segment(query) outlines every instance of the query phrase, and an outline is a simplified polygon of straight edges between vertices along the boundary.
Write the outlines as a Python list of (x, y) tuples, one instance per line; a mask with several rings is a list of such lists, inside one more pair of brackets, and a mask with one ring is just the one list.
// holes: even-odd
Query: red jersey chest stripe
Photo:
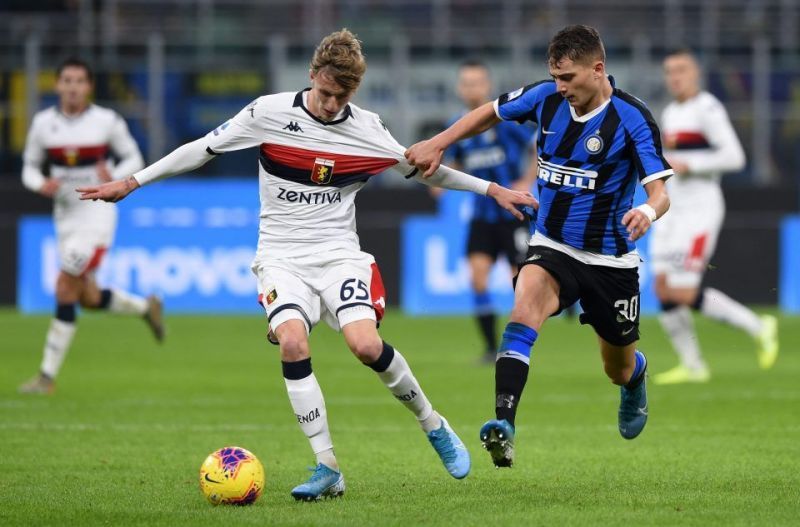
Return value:
[(667, 135), (669, 139), (680, 145), (709, 145), (705, 135), (699, 132), (680, 131), (678, 132), (672, 132)]
[(317, 158), (334, 161), (333, 177), (354, 173), (374, 175), (398, 163), (397, 159), (332, 153), (321, 151), (317, 151), (282, 145), (264, 143), (260, 146), (262, 153), (270, 160), (288, 167), (303, 170), (312, 170)]
[(104, 158), (108, 155), (109, 147), (106, 143), (102, 145), (53, 147), (47, 149), (48, 156), (53, 160), (62, 161), (72, 161), (73, 163), (77, 161), (94, 160)]

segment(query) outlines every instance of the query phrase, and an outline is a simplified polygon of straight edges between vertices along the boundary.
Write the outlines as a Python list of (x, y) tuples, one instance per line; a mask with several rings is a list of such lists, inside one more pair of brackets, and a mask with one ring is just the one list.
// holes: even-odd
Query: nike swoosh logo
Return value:
[(627, 330), (622, 332), (621, 335), (624, 336), (628, 335), (630, 333), (634, 330), (634, 327), (632, 327)]
[(541, 129), (542, 134), (547, 135), (553, 134), (557, 133), (555, 131)]
[(204, 474), (206, 475), (204, 477), (207, 482), (218, 484), (222, 483), (221, 481), (217, 481), (210, 478), (208, 474)]
[(646, 405), (645, 407), (639, 408), (638, 407), (638, 412), (643, 415), (647, 416), (648, 414), (648, 408)]

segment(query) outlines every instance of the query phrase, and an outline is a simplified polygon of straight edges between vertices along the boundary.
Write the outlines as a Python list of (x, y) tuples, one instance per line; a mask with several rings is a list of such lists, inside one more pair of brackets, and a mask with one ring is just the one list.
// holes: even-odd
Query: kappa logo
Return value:
[(322, 185), (330, 183), (332, 179), (335, 162), (334, 160), (320, 158), (316, 158), (311, 173), (311, 180), (316, 183)]
[(286, 125), (283, 129), (283, 130), (287, 130), (288, 129), (289, 131), (297, 133), (297, 132), (304, 133), (303, 130), (296, 121), (290, 121), (290, 123)]

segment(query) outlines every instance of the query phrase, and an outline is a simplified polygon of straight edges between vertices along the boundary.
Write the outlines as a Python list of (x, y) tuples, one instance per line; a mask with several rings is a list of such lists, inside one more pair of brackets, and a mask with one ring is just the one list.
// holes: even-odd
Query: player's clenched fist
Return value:
[(100, 200), (108, 202), (117, 202), (123, 199), (134, 190), (140, 186), (137, 180), (133, 177), (129, 177), (122, 180), (113, 181), (95, 186), (77, 188), (76, 190), (80, 195), (80, 200)]
[(423, 171), (423, 177), (428, 177), (434, 174), (440, 165), (443, 154), (443, 149), (439, 148), (432, 140), (426, 140), (415, 144), (405, 151), (404, 156), (410, 164)]

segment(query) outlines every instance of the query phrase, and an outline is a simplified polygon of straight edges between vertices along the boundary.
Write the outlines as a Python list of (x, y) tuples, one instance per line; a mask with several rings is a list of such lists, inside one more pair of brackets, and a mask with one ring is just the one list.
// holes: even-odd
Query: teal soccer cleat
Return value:
[(440, 428), (432, 431), (427, 434), (428, 439), (439, 456), (450, 475), (457, 479), (461, 479), (467, 476), (471, 467), (471, 462), (469, 454), (463, 443), (457, 435), (452, 429), (444, 417), (441, 417), (442, 423)]
[(308, 501), (314, 501), (326, 498), (334, 498), (342, 496), (345, 491), (345, 482), (342, 474), (321, 463), (317, 465), (308, 481), (296, 487), (291, 491), (291, 495), (297, 500)]
[(620, 386), (621, 399), (618, 416), (618, 423), (620, 434), (626, 439), (634, 439), (641, 433), (647, 421), (648, 415), (648, 405), (646, 389), (646, 384), (647, 380), (645, 376), (637, 388), (629, 389), (624, 386)]
[(493, 419), (485, 423), (480, 430), (480, 439), (484, 448), (488, 451), (496, 468), (507, 467), (512, 467), (514, 459), (514, 444), (515, 428), (505, 419), (501, 420)]

